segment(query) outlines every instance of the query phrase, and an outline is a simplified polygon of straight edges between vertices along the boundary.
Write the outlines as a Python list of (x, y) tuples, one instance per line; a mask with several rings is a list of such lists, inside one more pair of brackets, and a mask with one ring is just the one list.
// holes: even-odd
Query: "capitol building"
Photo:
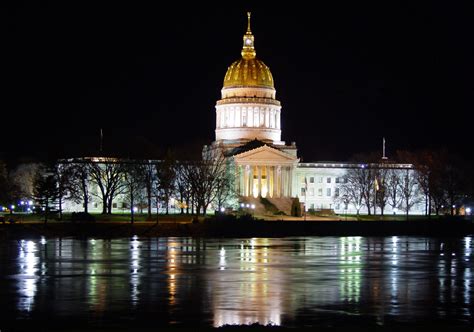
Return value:
[[(338, 214), (372, 213), (393, 214), (401, 213), (422, 214), (426, 211), (425, 198), (410, 181), (410, 188), (407, 181), (417, 173), (412, 165), (389, 162), (384, 152), (379, 161), (374, 163), (322, 162), (300, 162), (295, 141), (288, 144), (281, 139), (282, 130), (281, 115), (284, 109), (277, 97), (273, 76), (268, 66), (258, 58), (255, 46), (255, 38), (251, 30), (250, 12), (248, 15), (248, 25), (244, 35), (241, 56), (229, 66), (225, 74), (221, 91), (221, 98), (216, 102), (215, 111), (216, 118), (215, 141), (203, 147), (203, 157), (207, 158), (224, 157), (232, 174), (233, 190), (240, 206), (258, 206), (261, 211), (271, 205), (278, 212), (289, 214), (293, 200), (297, 197), (306, 211), (325, 211)], [(99, 191), (97, 184), (92, 184), (91, 189), (93, 195), (86, 205), (91, 212), (102, 212), (101, 200), (97, 199)], [(112, 200), (112, 212), (128, 211), (129, 207), (125, 195), (121, 194)], [(382, 204), (376, 203), (381, 196), (380, 191), (390, 187), (390, 178), (399, 181), (391, 184), (394, 189), (392, 195), (384, 193), (384, 211), (373, 207)], [(350, 184), (356, 176), (364, 176), (365, 188), (351, 188)], [(70, 200), (65, 202), (64, 211), (80, 211), (82, 206)], [(403, 191), (410, 190), (410, 201), (402, 199)], [(238, 208), (235, 198), (233, 203), (227, 202), (226, 207)], [(158, 160), (148, 162), (159, 164)], [(173, 203), (179, 199), (172, 198)], [(407, 182), (405, 188), (403, 182)]]
[[(277, 97), (272, 73), (262, 60), (258, 59), (255, 44), (255, 38), (251, 30), (250, 12), (248, 15), (248, 26), (243, 38), (241, 57), (229, 66), (225, 75), (221, 92), (221, 99), (216, 102), (216, 118), (215, 141), (209, 146), (205, 146), (204, 152), (219, 150), (234, 163), (236, 171), (236, 191), (244, 202), (248, 198), (265, 198), (277, 206), (291, 198), (298, 197), (307, 209), (330, 209), (337, 213), (368, 213), (367, 209), (349, 202), (343, 203), (340, 197), (340, 186), (347, 182), (347, 170), (371, 166), (376, 168), (381, 167), (402, 172), (415, 172), (410, 164), (390, 164), (384, 156), (380, 164), (359, 164), (339, 162), (320, 162), (302, 163), (298, 157), (295, 141), (288, 145), (281, 138), (281, 113), (284, 109)], [(410, 214), (422, 213), (423, 204), (413, 204)], [(397, 208), (392, 209), (388, 206), (385, 213), (397, 213)]]

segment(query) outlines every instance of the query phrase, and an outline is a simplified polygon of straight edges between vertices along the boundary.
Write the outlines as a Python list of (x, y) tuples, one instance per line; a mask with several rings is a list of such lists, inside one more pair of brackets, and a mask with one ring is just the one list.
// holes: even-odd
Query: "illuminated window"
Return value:
[(323, 181), (323, 177), (319, 177), (319, 183), (322, 183)]
[(309, 191), (309, 196), (314, 196), (314, 188), (310, 188)]

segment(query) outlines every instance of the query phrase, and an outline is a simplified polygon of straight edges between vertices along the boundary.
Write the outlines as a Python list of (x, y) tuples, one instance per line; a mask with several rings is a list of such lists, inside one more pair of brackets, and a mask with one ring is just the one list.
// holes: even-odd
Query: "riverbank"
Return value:
[(134, 223), (114, 222), (79, 223), (52, 222), (45, 224), (38, 222), (0, 225), (0, 239), (18, 239), (46, 237), (84, 237), (107, 238), (119, 238), (136, 236), (143, 237), (171, 237), (175, 236), (192, 237), (274, 237), (297, 236), (392, 236), (405, 235), (428, 236), (457, 236), (474, 235), (474, 222), (464, 220), (400, 221), (297, 221), (219, 219), (209, 219), (198, 223), (171, 223), (139, 222)]

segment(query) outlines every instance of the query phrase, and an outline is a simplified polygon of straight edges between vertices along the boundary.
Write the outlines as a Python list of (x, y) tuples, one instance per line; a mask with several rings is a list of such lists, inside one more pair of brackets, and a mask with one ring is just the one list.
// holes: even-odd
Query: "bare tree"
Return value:
[(146, 162), (142, 165), (144, 178), (143, 179), (146, 194), (147, 206), (147, 215), (150, 219), (152, 212), (153, 187), (157, 177), (156, 168), (155, 164), (150, 161), (144, 161)]
[[(9, 173), (6, 164), (2, 161), (0, 161), (0, 204), (4, 206), (8, 206), (10, 208), (11, 205), (16, 203), (24, 194), (17, 182)], [(13, 209), (10, 209), (11, 214)]]
[(132, 161), (128, 161), (123, 164), (124, 191), (127, 195), (130, 205), (131, 221), (132, 225), (134, 222), (135, 206), (137, 198), (138, 198), (143, 190), (145, 179), (145, 171), (144, 166), (140, 164)]
[[(375, 206), (377, 206), (380, 208), (381, 214), (383, 216), (386, 205), (387, 206), (389, 198), (389, 192), (387, 188), (387, 178), (390, 170), (384, 167), (386, 166), (382, 165), (377, 169), (375, 171), (375, 176), (376, 180), (375, 181)], [(374, 215), (375, 213), (375, 207), (374, 208)]]
[(156, 165), (157, 171), (157, 177), (159, 184), (161, 200), (165, 203), (166, 214), (170, 213), (169, 212), (169, 203), (172, 196), (175, 190), (176, 170), (175, 166), (176, 162), (171, 152), (168, 151), (163, 161)]
[(350, 176), (349, 171), (344, 178), (344, 182), (340, 186), (340, 191), (339, 195), (336, 199), (337, 202), (341, 202), (346, 205), (351, 204), (356, 208), (357, 215), (359, 215), (361, 208), (363, 204), (362, 191), (361, 187), (359, 183), (355, 178)]
[(99, 160), (89, 163), (89, 171), (92, 182), (98, 186), (100, 190), (100, 196), (96, 195), (102, 200), (103, 209), (102, 214), (111, 214), (112, 210), (112, 202), (115, 197), (123, 192), (124, 188), (124, 184), (123, 180), (124, 170), (123, 165), (114, 158), (100, 158)]
[(74, 202), (78, 203), (82, 203), (85, 213), (88, 213), (88, 206), (91, 199), (90, 188), (90, 167), (89, 163), (81, 160), (71, 161), (71, 183), (70, 181), (71, 198)]
[(191, 196), (195, 199), (196, 207), (196, 214), (199, 216), (201, 212), (205, 215), (209, 206), (216, 196), (218, 184), (222, 177), (225, 177), (226, 173), (226, 164), (224, 156), (213, 153), (209, 153), (202, 157), (204, 157), (202, 161), (191, 163), (189, 163), (186, 172), (186, 178), (191, 187), (192, 194)]
[(407, 169), (402, 172), (406, 173), (400, 176), (400, 192), (403, 204), (402, 205), (403, 210), (406, 212), (407, 221), (408, 219), (409, 212), (412, 207), (416, 205), (419, 201), (418, 184), (416, 177), (416, 172), (411, 169)]
[[(354, 168), (349, 169), (346, 174), (348, 181), (350, 191), (343, 194), (354, 195), (360, 195), (360, 199), (363, 204), (367, 207), (368, 214), (371, 215), (371, 209), (374, 196), (375, 174), (375, 170), (368, 164), (361, 164), (360, 167)], [(359, 202), (359, 199), (355, 200)]]
[(62, 220), (62, 215), (64, 202), (69, 199), (73, 198), (74, 185), (74, 181), (73, 177), (74, 173), (73, 165), (69, 163), (56, 163), (52, 168), (54, 173), (53, 174), (56, 179), (57, 187), (57, 194), (58, 192), (57, 200), (59, 215), (59, 220)]
[(387, 202), (391, 207), (393, 211), (399, 208), (402, 201), (402, 196), (400, 192), (400, 185), (401, 181), (400, 176), (400, 171), (395, 169), (389, 169), (386, 176), (385, 186), (387, 197)]
[(186, 206), (186, 213), (189, 213), (189, 207), (191, 199), (191, 188), (187, 180), (186, 174), (188, 165), (182, 162), (180, 163), (176, 163), (175, 169), (176, 179), (176, 190), (178, 195), (179, 195), (181, 214), (184, 214), (184, 209)]

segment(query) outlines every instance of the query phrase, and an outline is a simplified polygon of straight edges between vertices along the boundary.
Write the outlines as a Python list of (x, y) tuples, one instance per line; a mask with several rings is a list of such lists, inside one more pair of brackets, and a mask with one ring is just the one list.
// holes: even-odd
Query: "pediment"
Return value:
[(241, 153), (234, 156), (234, 160), (239, 164), (294, 164), (298, 162), (298, 158), (294, 156), (271, 147), (264, 145), (264, 146)]

